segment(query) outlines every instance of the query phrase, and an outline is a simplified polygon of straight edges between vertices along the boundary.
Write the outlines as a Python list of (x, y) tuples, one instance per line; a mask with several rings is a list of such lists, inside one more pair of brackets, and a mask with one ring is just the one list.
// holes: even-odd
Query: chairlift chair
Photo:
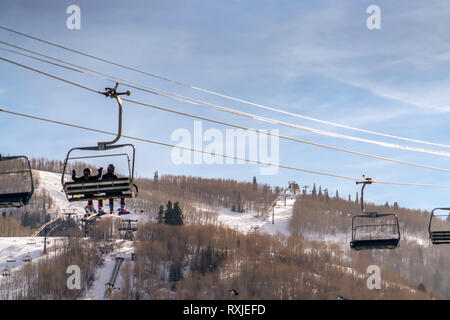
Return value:
[[(135, 198), (139, 192), (137, 186), (133, 183), (135, 166), (135, 147), (131, 144), (114, 144), (121, 138), (122, 122), (122, 102), (119, 96), (124, 94), (129, 95), (129, 90), (125, 93), (117, 93), (118, 82), (114, 88), (106, 88), (105, 96), (115, 98), (119, 106), (119, 116), (118, 133), (114, 140), (107, 142), (98, 142), (98, 146), (72, 148), (68, 153), (64, 162), (62, 177), (62, 181), (63, 189), (69, 202), (102, 199)], [(88, 181), (76, 181), (71, 182), (65, 181), (66, 177), (66, 172), (69, 160), (76, 160), (98, 158), (107, 158), (117, 156), (126, 156), (128, 164), (128, 176), (115, 179)], [(102, 155), (78, 157), (71, 157), (71, 153), (76, 150), (85, 151), (97, 151), (101, 152), (120, 148), (131, 148), (131, 153), (118, 153)]]
[(7, 258), (6, 262), (12, 263), (10, 262), (16, 262), (16, 259), (11, 255), (10, 254)]
[[(4, 157), (0, 155), (0, 179), (4, 177), (13, 177), (14, 181), (16, 178), (13, 176), (22, 175), (22, 177), (26, 176), (30, 180), (27, 183), (27, 188), (23, 190), (12, 192), (7, 192), (2, 189), (0, 192), (0, 208), (20, 208), (27, 205), (30, 201), (34, 191), (34, 187), (31, 166), (29, 160), (26, 156), (10, 156)], [(25, 167), (12, 168), (12, 169), (7, 166), (8, 162), (14, 165), (14, 163), (22, 163)], [(0, 185), (2, 184), (2, 180), (0, 180)]]
[[(436, 245), (441, 244), (450, 244), (450, 208), (434, 208), (431, 213), (428, 227), (429, 235), (431, 242)], [(447, 213), (443, 214), (436, 213), (434, 212), (439, 210), (442, 211), (447, 211)]]
[(10, 272), (8, 268), (5, 267), (2, 271), (1, 274), (3, 277), (7, 277), (10, 276)]
[(32, 259), (30, 254), (29, 253), (23, 257), (22, 261), (25, 262), (30, 262)]
[(350, 244), (350, 247), (355, 250), (388, 249), (394, 249), (398, 247), (401, 236), (398, 219), (395, 214), (380, 214), (376, 212), (367, 212), (364, 208), (364, 199), (363, 195), (366, 184), (370, 184), (373, 182), (371, 178), (366, 178), (365, 181), (355, 182), (358, 184), (362, 183), (363, 185), (361, 191), (361, 207), (362, 215), (357, 215), (352, 217), (352, 240)]

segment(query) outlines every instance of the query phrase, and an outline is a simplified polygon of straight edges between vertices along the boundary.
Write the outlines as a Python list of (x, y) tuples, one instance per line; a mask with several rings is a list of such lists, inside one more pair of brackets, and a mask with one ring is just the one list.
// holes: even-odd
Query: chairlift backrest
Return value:
[[(0, 208), (9, 208), (14, 207), (19, 208), (27, 205), (31, 199), (34, 192), (34, 185), (31, 167), (29, 159), (25, 156), (10, 156), (4, 157), (0, 155), (0, 180), (0, 204)], [(11, 189), (12, 186), (18, 182), (18, 184), (23, 186), (25, 179), (26, 183), (26, 188), (22, 188)], [(22, 164), (18, 168), (17, 164)], [(19, 174), (22, 177), (17, 178)]]

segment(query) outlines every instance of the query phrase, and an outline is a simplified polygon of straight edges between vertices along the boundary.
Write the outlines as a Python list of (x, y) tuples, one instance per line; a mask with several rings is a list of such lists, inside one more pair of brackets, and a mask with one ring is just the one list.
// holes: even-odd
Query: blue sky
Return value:
[[(1, 25), (150, 72), (243, 99), (334, 122), (402, 136), (449, 144), (448, 114), (450, 110), (450, 19), (450, 4), (446, 1), (153, 1), (1, 1), (0, 19)], [(111, 131), (116, 129), (116, 106), (113, 101), (6, 63), (0, 62), (0, 107), (16, 111)], [(365, 174), (379, 180), (450, 185), (450, 174), (395, 164), (280, 140), (280, 162), (290, 166), (356, 177)], [(322, 185), (334, 193), (338, 188), (340, 195), (354, 194), (360, 189), (348, 181), (280, 169), (277, 175), (261, 176), (259, 165), (175, 165), (170, 161), (170, 148), (134, 142), (137, 148), (137, 174), (151, 177), (156, 169), (162, 174), (180, 174), (251, 181), (254, 174), (260, 182), (284, 186), (288, 180), (296, 180), (302, 185)], [(110, 137), (0, 114), (0, 150), (4, 153), (63, 159), (70, 147), (90, 145)], [(0, 30), (0, 39), (79, 64), (159, 88), (264, 116), (331, 131), (390, 142), (397, 141), (318, 124), (212, 96), (86, 58)], [(280, 129), (280, 134), (330, 145), (439, 167), (448, 168), (449, 157), (397, 150), (313, 134), (238, 117), (173, 100), (133, 91), (133, 99), (259, 129)], [(172, 143), (171, 135), (178, 127), (193, 131), (193, 120), (133, 105), (125, 105), (124, 134)], [(372, 185), (367, 196), (369, 200), (380, 203), (397, 201), (401, 206), (426, 209), (449, 205), (446, 196), (450, 190)], [(1, 56), (77, 81), (100, 91), (111, 83), (77, 74), (1, 51)], [(66, 29), (66, 9), (71, 3), (81, 7), (81, 30)], [(381, 30), (368, 30), (366, 8), (374, 3), (381, 8)], [(215, 127), (225, 133), (225, 127), (203, 123), (204, 130)]]

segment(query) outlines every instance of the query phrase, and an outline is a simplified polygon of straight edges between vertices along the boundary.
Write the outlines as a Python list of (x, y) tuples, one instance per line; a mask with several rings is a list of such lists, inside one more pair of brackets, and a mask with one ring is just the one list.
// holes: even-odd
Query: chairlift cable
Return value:
[[(335, 147), (317, 143), (299, 139), (276, 134), (229, 123), (186, 113), (141, 102), (129, 99), (123, 98), (121, 100), (147, 107), (184, 116), (206, 121), (218, 124), (241, 129), (276, 137), (283, 139), (329, 149), (342, 152), (368, 157), (391, 162), (423, 168), (444, 172), (450, 172), (450, 170), (442, 168), (425, 165), (381, 156)], [(30, 67), (18, 63), (1, 57), (0, 59), (42, 74), (65, 82), (96, 93), (105, 94), (103, 93), (79, 84)]]
[[(106, 80), (114, 82), (117, 81), (121, 81), (123, 85), (132, 88), (149, 93), (197, 105), (201, 105), (220, 111), (251, 119), (294, 128), (303, 131), (327, 136), (377, 145), (385, 147), (403, 150), (419, 152), (444, 156), (450, 156), (450, 152), (435, 150), (395, 144), (374, 140), (361, 138), (353, 136), (345, 135), (317, 129), (299, 125), (283, 121), (265, 117), (233, 109), (219, 105), (181, 95), (160, 89), (150, 87), (98, 71), (80, 66), (66, 61), (41, 54), (37, 52), (4, 42), (5, 41), (0, 41), (1, 43), (15, 47), (32, 53), (38, 55), (79, 68), (88, 72), (77, 71), (90, 75), (101, 75)], [(44, 60), (36, 58), (37, 59), (43, 62), (48, 62)], [(31, 58), (35, 58), (31, 56), (27, 56)]]
[[(364, 181), (363, 179), (350, 177), (336, 174), (319, 171), (314, 171), (290, 166), (265, 162), (221, 154), (190, 148), (180, 146), (154, 140), (137, 137), (122, 135), (123, 138), (169, 147), (216, 156), (258, 164), (271, 166), (291, 170), (320, 175), (354, 181)], [(8, 113), (9, 114), (28, 118), (47, 122), (60, 125), (67, 126), (89, 131), (112, 135), (116, 135), (116, 133), (86, 127), (69, 123), (59, 121), (11, 111), (4, 109), (0, 109), (0, 112)], [(373, 180), (373, 183), (386, 184), (402, 186), (427, 187), (450, 189), (450, 185), (442, 185), (422, 184), (412, 183), (394, 182)]]
[(417, 139), (399, 136), (376, 131), (358, 128), (334, 122), (311, 117), (296, 113), (290, 112), (276, 108), (234, 97), (198, 87), (187, 83), (175, 80), (128, 66), (77, 50), (73, 49), (36, 37), (23, 33), (0, 25), (0, 29), (31, 39), (78, 54), (106, 63), (110, 64), (132, 71), (153, 77), (162, 80), (195, 90), (231, 100), (264, 109), (316, 122), (328, 125), (361, 132), (385, 137), (412, 142), (417, 143), (441, 147), (450, 148), (450, 145), (438, 143)]

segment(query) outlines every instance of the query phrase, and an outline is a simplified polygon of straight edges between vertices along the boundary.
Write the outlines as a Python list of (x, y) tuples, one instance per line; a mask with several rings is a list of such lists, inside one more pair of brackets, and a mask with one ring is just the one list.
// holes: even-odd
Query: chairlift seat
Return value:
[(433, 244), (450, 244), (450, 231), (434, 231), (430, 232), (430, 238)]
[(400, 239), (396, 238), (398, 239), (386, 239), (364, 240), (359, 240), (351, 241), (350, 245), (352, 249), (357, 250), (362, 250), (383, 249), (394, 249), (398, 247)]
[[(436, 245), (443, 244), (450, 244), (450, 231), (448, 221), (450, 214), (450, 208), (434, 208), (430, 215), (430, 219), (428, 229), (429, 233), (429, 237), (432, 243)], [(434, 212), (438, 210), (449, 212), (445, 214), (437, 214)], [(443, 223), (445, 225), (439, 225), (439, 223)]]
[(135, 188), (131, 179), (129, 178), (116, 178), (118, 179), (103, 180), (89, 181), (67, 182), (64, 185), (64, 189), (67, 195), (69, 202), (101, 199), (130, 198), (135, 197)]
[(28, 192), (21, 192), (23, 193), (18, 193), (0, 194), (0, 207), (3, 208), (11, 208), (13, 207), (18, 208), (23, 207), (23, 206), (28, 204), (30, 199), (31, 199), (32, 193)]

